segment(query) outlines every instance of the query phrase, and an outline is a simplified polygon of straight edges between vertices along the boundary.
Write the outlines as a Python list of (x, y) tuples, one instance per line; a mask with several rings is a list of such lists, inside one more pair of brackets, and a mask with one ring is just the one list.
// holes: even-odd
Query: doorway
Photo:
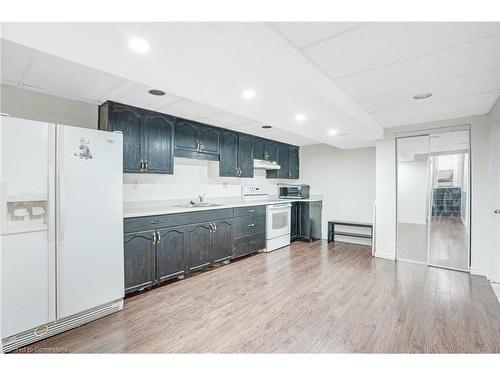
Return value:
[(470, 253), (470, 128), (463, 129), (434, 131), (422, 134), (401, 135), (396, 138), (397, 172), (397, 256), (398, 260), (469, 272)]

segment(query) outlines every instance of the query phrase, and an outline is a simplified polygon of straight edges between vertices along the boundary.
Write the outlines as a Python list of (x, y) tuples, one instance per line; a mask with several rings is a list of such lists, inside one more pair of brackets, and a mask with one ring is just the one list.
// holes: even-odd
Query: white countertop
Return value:
[(270, 196), (265, 199), (244, 200), (240, 197), (232, 197), (206, 198), (205, 201), (209, 203), (217, 204), (217, 206), (199, 207), (178, 207), (188, 203), (189, 199), (164, 200), (124, 202), (123, 213), (123, 218), (129, 218), (147, 216), (168, 214), (219, 209), (239, 207), (244, 207), (258, 205), (267, 205), (279, 203), (300, 201), (305, 202), (314, 202), (323, 200), (322, 195), (313, 195), (306, 199), (280, 199), (276, 196)]

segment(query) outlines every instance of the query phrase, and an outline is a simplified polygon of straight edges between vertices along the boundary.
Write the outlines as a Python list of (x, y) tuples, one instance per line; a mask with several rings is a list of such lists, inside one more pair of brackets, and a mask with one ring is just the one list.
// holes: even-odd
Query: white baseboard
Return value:
[(386, 253), (378, 251), (375, 251), (375, 257), (380, 258), (391, 260), (395, 260), (395, 255), (391, 253)]
[(488, 270), (483, 268), (479, 268), (473, 267), (471, 265), (470, 270), (470, 274), (473, 275), (484, 276), (486, 277), (488, 273)]
[(428, 263), (427, 262), (421, 261), (410, 260), (410, 259), (399, 258), (396, 260), (400, 261), (410, 263), (422, 265), (426, 265), (427, 267)]

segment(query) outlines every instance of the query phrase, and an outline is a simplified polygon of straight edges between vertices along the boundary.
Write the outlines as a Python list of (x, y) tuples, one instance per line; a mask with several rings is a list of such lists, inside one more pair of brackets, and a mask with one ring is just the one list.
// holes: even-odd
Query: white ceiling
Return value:
[[(6, 42), (2, 46), (2, 81), (11, 84), (28, 84), (53, 93), (99, 102), (110, 99), (222, 126), (297, 144), (326, 143), (344, 148), (367, 146), (382, 136), (382, 128), (443, 119), (488, 113), (499, 96), (500, 84), (500, 47), (498, 23), (385, 23), (339, 22), (321, 23), (288, 23), (2, 23), (2, 37), (30, 48)], [(140, 56), (127, 48), (127, 39), (132, 36), (145, 37), (151, 44), (150, 52)], [(158, 98), (145, 94), (150, 87), (166, 90), (168, 95)], [(249, 87), (258, 93), (253, 100), (244, 100), (240, 92)], [(421, 92), (432, 92), (432, 98), (418, 101), (412, 96)], [(308, 119), (301, 124), (294, 121), (295, 113), (305, 112)], [(345, 136), (328, 137), (328, 130), (334, 128)], [(272, 125), (274, 129), (263, 131), (262, 124)]]
[(1, 48), (1, 75), (2, 83), (27, 89), (87, 102), (98, 104), (110, 100), (194, 120), (226, 128), (233, 128), (238, 131), (265, 137), (300, 146), (318, 143), (317, 141), (280, 129), (272, 129), (268, 130), (261, 128), (264, 124), (226, 112), (216, 108), (168, 93), (163, 96), (154, 96), (147, 93), (152, 87), (135, 82), (79, 64), (2, 39)]

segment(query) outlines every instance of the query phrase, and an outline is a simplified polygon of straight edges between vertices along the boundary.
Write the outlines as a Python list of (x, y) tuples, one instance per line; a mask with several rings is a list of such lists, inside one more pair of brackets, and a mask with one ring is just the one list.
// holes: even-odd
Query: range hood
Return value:
[(275, 162), (264, 160), (254, 159), (254, 169), (276, 170), (278, 170), (280, 169), (280, 165)]

